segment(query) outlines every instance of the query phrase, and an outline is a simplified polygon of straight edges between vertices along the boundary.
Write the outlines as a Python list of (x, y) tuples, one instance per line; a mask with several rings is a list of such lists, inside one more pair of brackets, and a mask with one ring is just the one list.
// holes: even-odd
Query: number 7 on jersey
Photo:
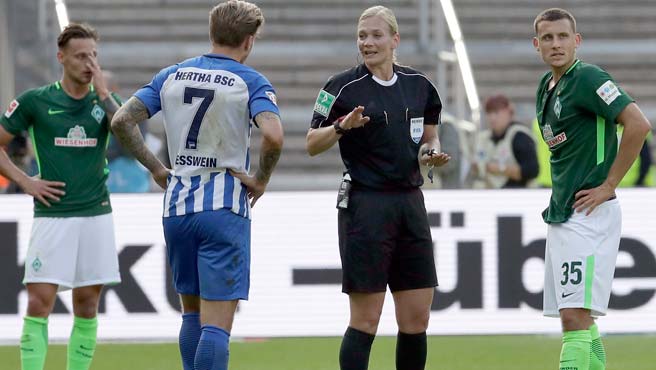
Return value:
[(201, 98), (203, 99), (196, 113), (190, 126), (186, 140), (185, 149), (197, 149), (197, 143), (200, 126), (208, 109), (214, 98), (214, 90), (189, 87), (185, 87), (184, 94), (184, 104), (192, 104), (193, 98)]

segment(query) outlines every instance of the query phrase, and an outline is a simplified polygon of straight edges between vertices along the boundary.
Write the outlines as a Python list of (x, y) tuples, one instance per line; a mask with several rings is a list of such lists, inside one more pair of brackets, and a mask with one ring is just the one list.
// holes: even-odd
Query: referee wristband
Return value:
[(334, 121), (333, 126), (337, 134), (342, 135), (346, 134), (348, 130), (344, 129), (340, 126), (340, 124), (344, 119), (344, 117), (340, 117)]

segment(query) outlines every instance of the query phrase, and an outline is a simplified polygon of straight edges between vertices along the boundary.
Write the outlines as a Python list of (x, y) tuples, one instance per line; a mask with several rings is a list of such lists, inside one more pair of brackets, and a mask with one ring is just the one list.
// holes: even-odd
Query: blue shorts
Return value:
[(179, 216), (163, 218), (163, 226), (169, 262), (172, 272), (175, 289), (179, 294), (199, 296), (206, 300), (226, 301), (239, 299), (247, 300), (250, 286), (250, 233), (251, 221), (226, 209), (215, 210)]

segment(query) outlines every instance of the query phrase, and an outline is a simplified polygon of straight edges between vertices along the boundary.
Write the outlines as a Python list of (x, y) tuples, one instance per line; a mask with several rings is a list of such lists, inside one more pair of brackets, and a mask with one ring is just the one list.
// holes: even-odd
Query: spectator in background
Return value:
[(513, 121), (514, 115), (514, 108), (511, 102), (505, 95), (500, 94), (489, 97), (485, 103), (485, 110), (489, 128), (481, 133), (478, 138), (476, 163), (472, 168), (478, 180), (474, 187), (493, 188), (517, 188), (526, 187), (532, 179), (536, 178), (539, 170), (535, 142), (532, 137), (530, 129), (520, 123)]
[[(110, 193), (137, 193), (148, 192), (150, 188), (150, 175), (146, 168), (141, 165), (131, 154), (122, 147), (113, 135), (111, 135), (107, 153), (108, 167), (110, 171), (107, 183)], [(121, 99), (118, 95), (120, 89), (111, 71), (103, 71), (105, 82), (108, 88), (117, 99)], [(147, 123), (144, 122), (139, 128), (145, 139), (147, 135)]]

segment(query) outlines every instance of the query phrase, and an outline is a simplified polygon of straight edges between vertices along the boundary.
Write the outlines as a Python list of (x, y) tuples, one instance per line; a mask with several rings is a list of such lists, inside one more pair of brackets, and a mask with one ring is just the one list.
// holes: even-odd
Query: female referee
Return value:
[(363, 63), (330, 78), (318, 95), (306, 143), (307, 152), (312, 156), (331, 148), (337, 141), (346, 170), (338, 196), (338, 234), (343, 273), (342, 291), (350, 296), (350, 321), (342, 342), (339, 357), (341, 370), (364, 370), (368, 368), (370, 349), (375, 337), (388, 285), (394, 298), (398, 333), (396, 351), (396, 366), (398, 370), (421, 370), (425, 367), (427, 352), (426, 335), (434, 289), (437, 284), (432, 240), (422, 193), (419, 188), (423, 183), (419, 165), (440, 166), (448, 162), (449, 156), (441, 152), (436, 127), (439, 123), (442, 106), (437, 89), (425, 75), (413, 69), (396, 63), (395, 52), (400, 40), (396, 18), (391, 10), (382, 6), (374, 6), (362, 12), (357, 25), (357, 44)]

